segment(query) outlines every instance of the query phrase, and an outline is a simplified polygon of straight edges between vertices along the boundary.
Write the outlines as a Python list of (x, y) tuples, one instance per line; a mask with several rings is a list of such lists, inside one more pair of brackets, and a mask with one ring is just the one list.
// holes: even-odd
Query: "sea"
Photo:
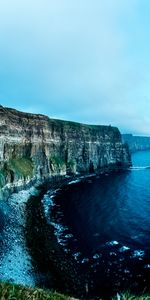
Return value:
[[(134, 293), (146, 293), (150, 291), (150, 151), (140, 151), (132, 154), (132, 158), (133, 166), (126, 171), (122, 171), (88, 176), (89, 177), (82, 176), (77, 180), (71, 181), (66, 185), (52, 193), (48, 191), (41, 200), (42, 202), (44, 214), (48, 224), (53, 226), (57, 240), (64, 252), (72, 256), (74, 263), (79, 265), (81, 270), (86, 277), (87, 283), (86, 287), (91, 299), (98, 299), (102, 298), (109, 299), (114, 295), (129, 290)], [(32, 264), (32, 259), (26, 246), (24, 233), (25, 219), (24, 210), (25, 204), (31, 194), (35, 193), (32, 188), (28, 194), (26, 191), (15, 194), (11, 197), (7, 204), (1, 201), (0, 208), (0, 280), (8, 281), (35, 286), (38, 278), (38, 283), (40, 275)]]

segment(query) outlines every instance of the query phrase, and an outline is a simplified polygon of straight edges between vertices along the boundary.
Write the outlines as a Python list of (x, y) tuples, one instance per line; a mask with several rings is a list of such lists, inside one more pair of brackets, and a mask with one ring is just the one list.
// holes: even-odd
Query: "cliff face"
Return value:
[(120, 131), (117, 128), (109, 126), (103, 126), (85, 125), (77, 123), (50, 119), (47, 116), (24, 113), (11, 109), (1, 107), (0, 108), (0, 186), (1, 190), (6, 186), (13, 187), (20, 184), (26, 183), (32, 179), (40, 179), (50, 177), (48, 176), (95, 172), (104, 167), (119, 167), (123, 168), (130, 165), (130, 156), (127, 147), (122, 144)]
[(131, 152), (135, 152), (141, 150), (150, 150), (150, 137), (138, 136), (134, 136), (131, 134), (123, 134), (122, 137), (124, 143), (127, 143)]

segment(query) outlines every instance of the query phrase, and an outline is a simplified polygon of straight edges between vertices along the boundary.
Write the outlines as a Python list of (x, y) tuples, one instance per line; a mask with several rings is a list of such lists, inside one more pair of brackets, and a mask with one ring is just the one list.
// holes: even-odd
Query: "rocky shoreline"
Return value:
[[(84, 174), (78, 174), (71, 176), (54, 176), (46, 180), (32, 181), (27, 185), (21, 187), (15, 187), (16, 194), (12, 194), (13, 196), (17, 195), (17, 199), (12, 201), (11, 190), (8, 189), (7, 193), (7, 197), (3, 199), (5, 204), (16, 201), (15, 206), (20, 214), (22, 214), (24, 221), (23, 227), (21, 224), (22, 237), (25, 251), (29, 252), (29, 256), (31, 257), (31, 262), (35, 271), (35, 275), (27, 268), (26, 273), (28, 272), (30, 277), (35, 276), (35, 284), (32, 286), (36, 286), (48, 288), (76, 297), (86, 299), (91, 299), (89, 295), (88, 276), (81, 268), (82, 268), (72, 256), (64, 251), (63, 247), (59, 244), (52, 225), (47, 223), (44, 213), (44, 210), (42, 200), (47, 191), (51, 191), (51, 193), (60, 188), (62, 188), (68, 184), (90, 176), (96, 176), (96, 174)], [(97, 174), (103, 174), (105, 173), (122, 171), (122, 168), (106, 167), (108, 168), (101, 168)], [(26, 278), (22, 283), (20, 278), (18, 282), (14, 278), (12, 282), (22, 284), (20, 283), (26, 284)], [(11, 268), (13, 268), (13, 259), (9, 263)], [(20, 224), (18, 224), (16, 229), (20, 231)], [(18, 223), (18, 212), (16, 215), (16, 220)], [(15, 254), (17, 248), (16, 248), (14, 240)], [(27, 198), (23, 200), (24, 196)], [(12, 227), (12, 234), (14, 229)], [(22, 203), (23, 205), (23, 212), (22, 209)], [(7, 281), (7, 278), (3, 279)]]
[[(43, 207), (42, 200), (44, 196), (48, 190), (53, 194), (56, 189), (61, 189), (69, 183), (79, 180), (81, 176), (74, 176), (72, 177), (56, 177), (51, 181), (45, 183), (45, 184), (38, 187), (39, 191), (38, 196), (31, 196), (27, 203), (26, 208), (26, 230), (25, 232), (27, 244), (30, 254), (36, 267), (41, 272), (44, 274), (44, 282), (41, 278), (37, 284), (38, 286), (46, 288), (70, 295), (76, 297), (86, 299), (90, 299), (90, 290), (88, 280), (89, 273), (85, 274), (85, 270), (81, 270), (82, 266), (78, 264), (71, 254), (65, 252), (62, 246), (60, 245), (54, 232), (54, 227), (50, 224), (47, 223), (45, 216)], [(108, 168), (101, 170), (100, 174), (111, 172), (116, 172), (121, 171), (117, 168), (116, 170)], [(82, 175), (82, 179), (91, 176), (96, 176), (96, 174), (91, 174), (83, 176)]]
[[(30, 254), (37, 269), (44, 274), (45, 279), (43, 283), (43, 287), (47, 288), (68, 294), (71, 296), (82, 297), (86, 297), (86, 286), (85, 275), (84, 278), (80, 275), (81, 271), (79, 265), (75, 261), (69, 254), (65, 253), (60, 244), (58, 243), (57, 238), (54, 233), (54, 229), (52, 225), (47, 224), (44, 214), (43, 208), (41, 200), (48, 189), (53, 191), (61, 187), (61, 188), (72, 180), (78, 179), (75, 177), (70, 178), (56, 178), (51, 182), (46, 183), (43, 185), (38, 187), (39, 192), (38, 196), (31, 196), (27, 203), (26, 208), (26, 228), (25, 233), (27, 245)], [(42, 284), (42, 280), (36, 283), (41, 287)]]

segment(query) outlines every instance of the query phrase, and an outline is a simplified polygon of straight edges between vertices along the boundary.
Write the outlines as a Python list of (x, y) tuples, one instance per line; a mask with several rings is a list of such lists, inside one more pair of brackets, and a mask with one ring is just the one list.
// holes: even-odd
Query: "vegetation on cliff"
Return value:
[(52, 172), (61, 173), (61, 171), (64, 172), (62, 171), (66, 172), (66, 163), (64, 159), (59, 156), (53, 155), (52, 157), (51, 155), (49, 159), (50, 165)]
[[(54, 176), (82, 173), (98, 172), (105, 167), (124, 168), (128, 167), (131, 163), (130, 159), (130, 155), (127, 148), (122, 144), (121, 135), (118, 128), (110, 126), (96, 125), (86, 125), (74, 122), (51, 119), (43, 115), (32, 114), (20, 112), (13, 109), (4, 108), (1, 105), (0, 110), (0, 132), (1, 136), (0, 151), (0, 187), (12, 182), (12, 186), (18, 185), (18, 179), (25, 179), (29, 176), (35, 179), (45, 179)], [(32, 168), (32, 160), (34, 164), (34, 168)]]
[(76, 163), (74, 159), (72, 159), (68, 161), (67, 161), (63, 158), (60, 156), (52, 155), (54, 156), (50, 156), (49, 160), (50, 164), (50, 167), (53, 173), (54, 172), (59, 173), (64, 172), (64, 174), (75, 174), (76, 172)]
[(31, 159), (26, 157), (27, 158), (24, 157), (20, 158), (11, 159), (8, 161), (6, 161), (0, 169), (0, 188), (1, 188), (8, 182), (12, 183), (13, 182), (15, 177), (18, 179), (23, 177), (25, 179), (29, 177), (30, 179), (33, 175), (33, 163)]
[(31, 159), (23, 157), (24, 158), (21, 158), (11, 159), (8, 164), (8, 165), (10, 169), (11, 170), (15, 173), (20, 176), (22, 176), (26, 178), (27, 177), (32, 177), (33, 169), (33, 164), (31, 160)]

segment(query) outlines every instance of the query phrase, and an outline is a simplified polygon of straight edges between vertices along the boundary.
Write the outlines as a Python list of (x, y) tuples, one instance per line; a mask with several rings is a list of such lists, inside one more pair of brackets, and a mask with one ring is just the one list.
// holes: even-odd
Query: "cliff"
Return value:
[(133, 152), (144, 150), (150, 150), (150, 137), (140, 136), (135, 136), (131, 134), (123, 134), (122, 136), (123, 142), (128, 144), (130, 151)]
[(86, 125), (77, 123), (51, 119), (46, 116), (38, 114), (32, 114), (20, 112), (13, 109), (7, 108), (0, 106), (0, 186), (1, 192), (5, 189), (10, 189), (14, 190), (15, 187), (25, 185), (32, 180), (45, 179), (57, 175), (62, 175), (84, 173), (97, 172), (103, 168), (107, 167), (118, 168), (123, 168), (130, 165), (130, 156), (127, 147), (122, 144), (120, 131), (117, 128), (109, 126), (102, 126)]

